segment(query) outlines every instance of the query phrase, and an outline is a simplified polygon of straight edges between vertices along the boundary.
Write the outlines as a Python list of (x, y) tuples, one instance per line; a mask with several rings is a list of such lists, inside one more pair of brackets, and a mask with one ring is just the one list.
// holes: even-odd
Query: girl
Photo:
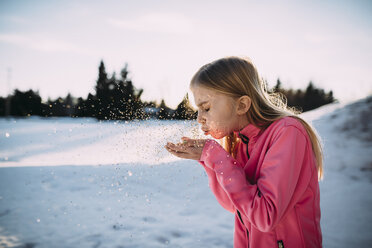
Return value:
[(223, 140), (223, 147), (213, 139), (193, 139), (182, 137), (183, 143), (174, 144), (168, 142), (165, 147), (171, 153), (181, 158), (197, 160), (205, 169), (209, 179), (209, 186), (220, 204), (235, 215), (234, 248), (247, 247), (255, 248), (276, 247), (322, 247), (322, 236), (320, 226), (319, 186), (318, 181), (322, 175), (322, 152), (320, 141), (311, 126), (295, 114), (294, 110), (288, 109), (278, 95), (268, 93), (254, 65), (250, 60), (237, 57), (227, 57), (202, 66), (193, 77), (190, 85), (198, 110), (198, 121), (205, 134)]

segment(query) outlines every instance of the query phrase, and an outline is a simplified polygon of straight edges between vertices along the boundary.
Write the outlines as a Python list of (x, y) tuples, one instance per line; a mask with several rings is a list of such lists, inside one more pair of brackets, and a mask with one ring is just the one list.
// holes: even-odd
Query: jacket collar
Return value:
[(254, 138), (258, 135), (261, 130), (261, 129), (252, 124), (249, 124), (243, 128), (239, 131), (234, 131), (235, 134), (239, 137), (241, 136), (238, 134), (241, 134), (249, 138), (249, 139), (253, 139)]

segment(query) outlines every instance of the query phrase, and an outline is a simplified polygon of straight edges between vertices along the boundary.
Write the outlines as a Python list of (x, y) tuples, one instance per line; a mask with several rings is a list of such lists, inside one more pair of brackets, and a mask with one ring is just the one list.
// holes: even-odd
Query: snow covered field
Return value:
[[(119, 122), (112, 121), (100, 122), (93, 119), (47, 118), (32, 118), (22, 119), (0, 119), (0, 247), (192, 247), (233, 247), (233, 215), (220, 207), (208, 187), (207, 178), (201, 166), (195, 161), (181, 160), (168, 154), (163, 147), (166, 141), (177, 142), (183, 136), (202, 137), (195, 122), (171, 121)], [(323, 139), (325, 154), (325, 179), (320, 182), (321, 192), (322, 226), (324, 247), (372, 247), (372, 133), (372, 97), (349, 104), (331, 104), (302, 115), (314, 125)]]

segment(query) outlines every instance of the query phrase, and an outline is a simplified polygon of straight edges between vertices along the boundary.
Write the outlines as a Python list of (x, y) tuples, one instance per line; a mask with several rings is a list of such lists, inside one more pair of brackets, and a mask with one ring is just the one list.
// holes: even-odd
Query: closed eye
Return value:
[(202, 107), (201, 110), (204, 112), (208, 112), (210, 110), (210, 106), (206, 107)]

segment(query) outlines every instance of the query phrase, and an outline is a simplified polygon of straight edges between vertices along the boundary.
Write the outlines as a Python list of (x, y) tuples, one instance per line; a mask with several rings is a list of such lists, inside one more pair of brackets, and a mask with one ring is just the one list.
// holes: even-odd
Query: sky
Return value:
[(305, 88), (310, 81), (327, 91), (332, 90), (335, 97), (341, 101), (350, 101), (372, 94), (372, 1), (267, 1), (198, 1), (194, 0), (184, 1), (171, 0), (157, 1), (97, 1), (45, 0), (23, 1), (0, 0), (0, 95), (5, 96), (16, 90), (37, 90), (43, 99), (63, 97), (70, 93), (74, 96), (86, 98), (88, 93), (94, 93), (99, 64), (102, 59), (110, 76), (115, 72), (119, 76), (122, 68), (128, 63), (129, 75), (135, 87), (144, 89), (142, 100), (159, 102), (164, 98), (167, 105), (175, 108), (189, 90), (189, 82), (194, 73), (203, 65), (219, 58), (232, 55), (250, 57), (255, 64), (260, 74), (273, 87), (279, 77), (284, 88)]

